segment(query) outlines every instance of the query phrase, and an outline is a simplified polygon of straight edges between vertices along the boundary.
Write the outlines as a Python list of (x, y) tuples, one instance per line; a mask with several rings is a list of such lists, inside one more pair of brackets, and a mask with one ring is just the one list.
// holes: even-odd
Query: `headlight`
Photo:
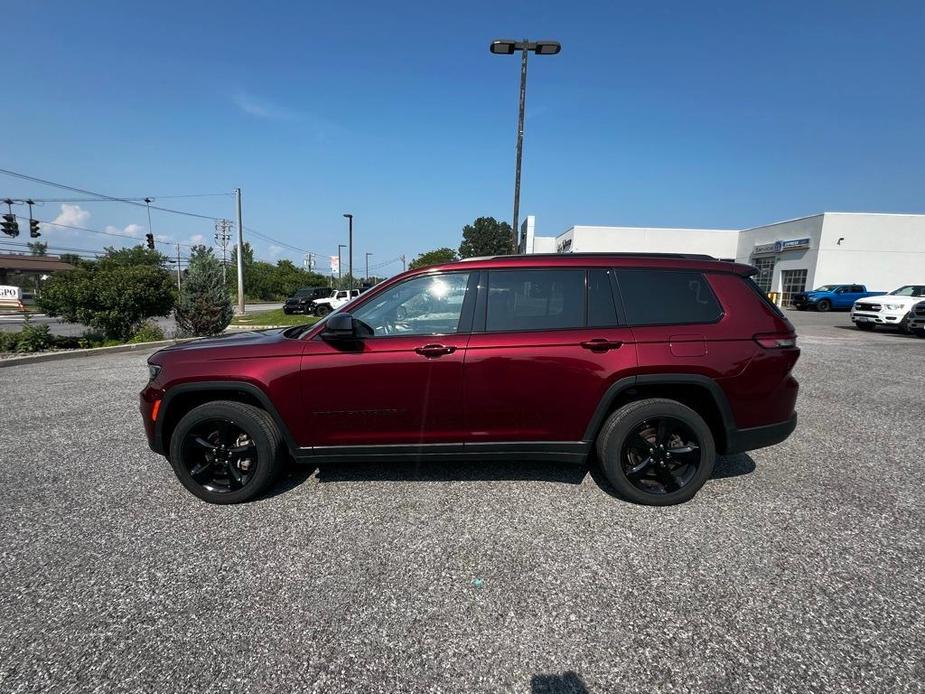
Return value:
[(149, 380), (153, 381), (156, 378), (162, 367), (159, 365), (152, 364), (148, 364), (149, 374)]
[(902, 304), (884, 304), (884, 308), (888, 310), (898, 310), (902, 309), (904, 305)]

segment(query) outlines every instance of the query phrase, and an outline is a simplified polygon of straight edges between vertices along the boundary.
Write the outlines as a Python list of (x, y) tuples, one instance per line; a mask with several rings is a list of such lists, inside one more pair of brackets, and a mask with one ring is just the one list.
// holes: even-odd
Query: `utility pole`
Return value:
[(369, 256), (373, 254), (370, 252), (365, 252), (365, 280), (368, 284), (369, 280)]
[(221, 219), (215, 221), (215, 239), (222, 249), (222, 263), (223, 285), (226, 285), (227, 248), (230, 237), (228, 231), (231, 225), (230, 221), (226, 219)]
[(307, 267), (308, 271), (312, 272), (314, 268), (314, 257), (313, 259), (314, 253), (312, 252), (307, 252), (304, 257), (304, 266)]
[(241, 189), (239, 187), (235, 189), (237, 209), (237, 234), (238, 238), (237, 265), (238, 312), (241, 316), (245, 313), (244, 290), (243, 261), (243, 227), (242, 200)]
[(353, 264), (353, 215), (349, 213), (342, 215), (348, 219), (348, 253), (349, 265), (348, 269), (349, 275), (349, 289), (354, 289)]
[(181, 280), (180, 257), (180, 245), (178, 242), (176, 246), (177, 250), (177, 260), (176, 258), (177, 266), (177, 281), (178, 293), (181, 289)]
[(404, 254), (400, 256), (403, 266), (403, 272), (405, 272), (407, 268), (406, 265), (406, 257)]

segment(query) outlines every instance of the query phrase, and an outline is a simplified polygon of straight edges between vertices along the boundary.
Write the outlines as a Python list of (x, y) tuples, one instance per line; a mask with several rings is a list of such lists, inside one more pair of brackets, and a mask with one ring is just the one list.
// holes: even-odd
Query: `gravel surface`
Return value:
[(643, 508), (615, 499), (596, 470), (537, 464), (389, 465), (294, 470), (267, 499), (234, 507), (207, 506), (183, 490), (163, 459), (146, 449), (135, 395), (145, 381), (144, 355), (125, 354), (22, 366), (0, 371), (0, 692), (470, 692), (718, 692), (925, 691), (925, 570), (922, 453), (925, 448), (925, 340), (845, 329), (846, 314), (790, 314), (802, 334), (800, 426), (787, 443), (719, 461), (715, 476), (692, 502), (673, 508)]

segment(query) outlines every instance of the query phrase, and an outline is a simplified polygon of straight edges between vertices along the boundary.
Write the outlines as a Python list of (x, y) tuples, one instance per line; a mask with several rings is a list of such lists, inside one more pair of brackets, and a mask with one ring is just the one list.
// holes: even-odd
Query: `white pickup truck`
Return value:
[(321, 317), (325, 316), (344, 305), (355, 298), (360, 295), (360, 290), (356, 289), (349, 290), (337, 290), (332, 292), (330, 297), (314, 300), (313, 305), (313, 312), (315, 316)]
[(858, 328), (864, 330), (872, 330), (877, 326), (894, 326), (905, 332), (909, 331), (909, 323), (913, 306), (925, 299), (925, 285), (905, 285), (885, 295), (870, 296), (860, 299), (854, 303), (851, 312), (851, 319)]

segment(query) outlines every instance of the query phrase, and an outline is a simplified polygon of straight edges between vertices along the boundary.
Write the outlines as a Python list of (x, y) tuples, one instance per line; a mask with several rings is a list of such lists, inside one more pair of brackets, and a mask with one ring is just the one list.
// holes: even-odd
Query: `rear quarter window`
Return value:
[(703, 273), (688, 271), (660, 270), (616, 270), (617, 277), (628, 325), (652, 325), (710, 323), (715, 322), (723, 316), (723, 310)]

